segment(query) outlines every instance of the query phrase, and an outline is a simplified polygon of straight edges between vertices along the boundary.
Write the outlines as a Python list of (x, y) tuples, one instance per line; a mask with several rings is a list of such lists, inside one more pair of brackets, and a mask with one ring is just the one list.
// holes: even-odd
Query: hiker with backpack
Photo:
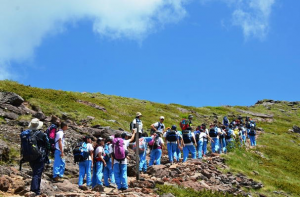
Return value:
[[(110, 149), (112, 145), (113, 139), (112, 137), (108, 137), (104, 146), (104, 159), (106, 163), (106, 166), (104, 166), (104, 172), (103, 170), (104, 178), (104, 185), (107, 187), (114, 187), (116, 186), (115, 181), (114, 174), (112, 169), (112, 165), (111, 156), (109, 152), (109, 148)], [(109, 181), (110, 179), (110, 183)]]
[(226, 131), (226, 138), (225, 136), (227, 146), (227, 150), (229, 150), (233, 148), (234, 148), (234, 144), (236, 135), (235, 134), (233, 130), (233, 126), (231, 125), (229, 125), (229, 127)]
[(207, 147), (208, 141), (211, 141), (211, 139), (209, 135), (208, 129), (206, 128), (206, 124), (202, 124), (201, 126), (201, 130), (206, 134), (203, 136), (203, 147), (202, 145), (203, 149), (202, 147), (203, 153), (203, 157), (205, 157), (207, 152)]
[(176, 157), (174, 158), (177, 158), (177, 162), (179, 162), (181, 158), (181, 154), (182, 156), (181, 152), (183, 149), (183, 143), (182, 132), (177, 130), (178, 140), (178, 145), (176, 151)]
[(85, 151), (88, 156), (84, 161), (80, 161), (79, 164), (79, 177), (78, 182), (79, 188), (82, 188), (83, 186), (83, 180), (86, 174), (86, 185), (89, 189), (92, 185), (92, 181), (91, 170), (93, 166), (94, 162), (93, 160), (94, 158), (94, 149), (92, 143), (92, 137), (90, 136), (85, 136), (83, 140), (85, 141), (82, 144), (83, 149), (82, 150), (84, 153)]
[(128, 140), (123, 140), (120, 133), (116, 133), (113, 140), (112, 146), (110, 146), (110, 148), (109, 152), (111, 156), (112, 160), (112, 168), (114, 172), (115, 181), (117, 185), (118, 190), (124, 190), (128, 189), (127, 176), (127, 163), (128, 165), (127, 157), (128, 151), (127, 149), (129, 145), (129, 143), (133, 141), (136, 133), (136, 128), (135, 130), (134, 128), (132, 137)]
[(239, 132), (240, 138), (241, 146), (246, 145), (246, 141), (247, 133), (246, 129), (242, 123), (240, 126), (240, 134)]
[(220, 155), (222, 153), (226, 153), (226, 128), (223, 124), (222, 128), (218, 127), (218, 132), (220, 133), (219, 136), (219, 148), (220, 146), (219, 151)]
[(179, 144), (179, 137), (177, 133), (177, 127), (174, 125), (172, 125), (171, 129), (167, 130), (164, 134), (163, 136), (166, 140), (167, 144), (167, 148), (169, 160), (172, 165), (173, 163), (174, 158), (175, 156), (175, 160), (178, 161), (177, 156), (177, 150), (180, 149)]
[(251, 124), (250, 129), (248, 135), (248, 136), (250, 140), (250, 146), (256, 146), (256, 133), (255, 124)]
[[(93, 169), (93, 174), (92, 178), (91, 183), (92, 188), (95, 188), (97, 186), (103, 186), (102, 178), (103, 176), (103, 168), (108, 165), (107, 164), (103, 157), (105, 153), (104, 152), (103, 145), (104, 147), (104, 139), (102, 138), (98, 138), (96, 142), (96, 145), (94, 149), (92, 150), (94, 150)], [(89, 169), (85, 169), (90, 172), (91, 171), (90, 167)], [(88, 144), (90, 141), (91, 140), (87, 140)], [(88, 183), (88, 179), (87, 182), (87, 184), (89, 187)], [(89, 163), (88, 166), (89, 168)], [(89, 137), (88, 139), (90, 139)]]
[(55, 146), (56, 140), (55, 142), (56, 133), (57, 133), (59, 129), (58, 129), (60, 125), (60, 119), (58, 117), (54, 116), (52, 116), (51, 121), (51, 125), (47, 128), (46, 133), (49, 140), (50, 146), (51, 155), (54, 155), (55, 150), (56, 150)]
[(221, 134), (221, 133), (218, 128), (217, 125), (217, 123), (213, 124), (210, 125), (209, 135), (211, 139), (211, 147), (212, 153), (218, 153), (219, 151), (219, 134)]
[(189, 127), (187, 129), (182, 131), (183, 143), (183, 161), (184, 163), (187, 159), (190, 152), (192, 156), (192, 159), (196, 159), (196, 150), (195, 146), (197, 146), (197, 143), (193, 132), (191, 131), (192, 129), (193, 128)]
[(157, 165), (160, 165), (160, 161), (162, 154), (162, 150), (164, 147), (164, 142), (162, 138), (161, 137), (161, 133), (154, 133), (154, 134), (151, 141), (148, 143), (152, 145), (152, 149), (150, 154), (150, 158), (149, 165), (150, 166), (154, 165), (154, 161), (156, 166)]
[(206, 135), (205, 130), (202, 129), (201, 126), (198, 126), (196, 129), (196, 131), (194, 131), (195, 139), (197, 143), (197, 147), (198, 159), (202, 159), (203, 147), (204, 138), (206, 138)]
[(229, 121), (227, 116), (225, 116), (224, 115), (222, 124), (226, 127), (230, 126), (229, 125)]
[(139, 169), (140, 173), (144, 172), (144, 174), (147, 170), (147, 164), (146, 155), (147, 147), (147, 143), (151, 142), (152, 138), (153, 137), (148, 137), (147, 138), (146, 133), (142, 133), (141, 139), (140, 137), (139, 140), (139, 147), (137, 147), (136, 146), (136, 144), (133, 144), (133, 150), (136, 151), (136, 148), (138, 148), (139, 150)]
[(61, 127), (55, 136), (55, 150), (54, 154), (53, 173), (53, 180), (56, 182), (62, 182), (62, 179), (64, 174), (65, 168), (64, 149), (65, 144), (64, 133), (68, 128), (68, 125), (64, 122), (62, 122), (60, 126)]
[(139, 137), (140, 139), (142, 132), (143, 134), (143, 124), (141, 119), (142, 115), (139, 111), (138, 113), (137, 111), (135, 119), (130, 123), (130, 130), (133, 132), (137, 130), (138, 127), (139, 130)]
[(187, 128), (192, 126), (192, 123), (193, 115), (190, 114), (188, 117), (188, 119), (185, 119), (185, 118), (181, 120), (181, 122), (179, 124), (181, 128), (182, 131), (187, 130)]
[(43, 172), (45, 163), (48, 163), (48, 154), (50, 150), (50, 145), (48, 140), (47, 135), (40, 131), (43, 125), (43, 122), (39, 121), (39, 119), (35, 118), (30, 121), (28, 130), (22, 132), (20, 136), (21, 138), (21, 153), (23, 157), (20, 164), (20, 169), (21, 167), (22, 162), (29, 162), (29, 164), (32, 170), (32, 179), (31, 184), (30, 191), (34, 192), (36, 195), (40, 195), (40, 187), (42, 172)]
[(155, 133), (153, 132), (158, 132), (162, 134), (164, 132), (165, 126), (163, 123), (165, 118), (163, 117), (165, 116), (160, 116), (159, 122), (153, 123), (151, 126), (151, 134)]

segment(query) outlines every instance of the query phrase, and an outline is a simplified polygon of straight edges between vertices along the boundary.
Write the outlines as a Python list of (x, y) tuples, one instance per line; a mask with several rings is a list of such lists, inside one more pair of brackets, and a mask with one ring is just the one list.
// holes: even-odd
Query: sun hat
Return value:
[(142, 116), (141, 112), (137, 112), (136, 115), (136, 117)]
[(29, 129), (34, 130), (38, 130), (42, 128), (43, 124), (44, 123), (39, 120), (40, 119), (35, 118), (33, 119), (32, 119), (28, 127)]
[(164, 120), (165, 119), (164, 116), (160, 116), (160, 120), (163, 119)]

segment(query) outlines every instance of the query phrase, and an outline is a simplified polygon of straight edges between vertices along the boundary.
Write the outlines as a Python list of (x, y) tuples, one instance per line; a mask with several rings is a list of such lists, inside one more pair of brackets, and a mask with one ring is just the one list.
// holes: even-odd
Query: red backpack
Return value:
[(182, 119), (181, 123), (180, 121), (180, 126), (182, 130), (182, 131), (187, 130), (188, 127), (190, 127), (190, 124), (189, 120), (185, 119)]

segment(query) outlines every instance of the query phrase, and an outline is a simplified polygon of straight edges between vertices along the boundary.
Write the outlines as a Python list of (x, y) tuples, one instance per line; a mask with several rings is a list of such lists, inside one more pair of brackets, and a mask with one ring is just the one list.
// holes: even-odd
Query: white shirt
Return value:
[[(168, 144), (169, 143), (173, 143), (177, 144), (177, 141), (173, 142), (167, 141), (169, 140), (166, 140)], [(165, 139), (168, 131), (164, 133), (163, 136)], [(176, 130), (175, 132), (177, 136), (178, 136), (178, 132)], [(177, 137), (177, 138), (178, 138), (178, 137)]]
[[(139, 133), (142, 133), (143, 125), (142, 121), (140, 119), (140, 122), (138, 122), (138, 125), (136, 125), (137, 121), (136, 123), (136, 117), (132, 122), (134, 125), (138, 126), (139, 130)], [(135, 129), (136, 129), (136, 128), (135, 127)]]
[(199, 139), (200, 141), (204, 141), (204, 138), (208, 137), (207, 136), (205, 132), (200, 132)]
[(163, 133), (165, 126), (163, 123), (157, 122), (152, 125), (156, 128), (157, 128), (157, 132)]
[(55, 140), (56, 144), (55, 142), (55, 148), (58, 150), (60, 150), (58, 140), (61, 139), (62, 144), (62, 148), (64, 151), (64, 134), (63, 130), (60, 129), (56, 134)]
[[(91, 143), (87, 143), (87, 148), (88, 152), (95, 150), (94, 149)], [(91, 156), (89, 154), (89, 156), (88, 160), (92, 160)], [(98, 148), (99, 148), (99, 147), (98, 146)], [(103, 151), (102, 150), (102, 152), (103, 152)]]
[[(124, 144), (123, 146), (125, 150), (128, 150), (128, 145), (129, 147), (130, 140), (123, 140)], [(113, 153), (113, 149), (112, 146), (109, 146), (109, 152), (110, 154)], [(121, 160), (121, 164), (127, 164), (128, 162), (127, 163), (127, 158), (125, 158), (122, 162)], [(119, 164), (120, 162), (115, 159), (114, 160), (114, 164), (117, 164), (115, 163)]]

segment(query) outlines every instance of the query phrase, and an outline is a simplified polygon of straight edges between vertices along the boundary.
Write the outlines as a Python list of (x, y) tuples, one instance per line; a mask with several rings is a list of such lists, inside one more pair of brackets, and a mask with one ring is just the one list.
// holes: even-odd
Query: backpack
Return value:
[(88, 159), (90, 154), (89, 153), (87, 148), (87, 144), (84, 142), (80, 142), (79, 144), (78, 142), (73, 150), (74, 162), (77, 163), (75, 162), (80, 162), (84, 161)]
[(153, 149), (157, 149), (157, 148), (161, 147), (160, 141), (159, 138), (161, 137), (157, 136), (153, 139)]
[(104, 159), (107, 163), (108, 161), (109, 163), (111, 156), (109, 152), (109, 145), (107, 144), (105, 144), (104, 149)]
[[(140, 138), (139, 141), (139, 148), (138, 146), (139, 150), (139, 153), (141, 153), (145, 151), (146, 149), (146, 144), (144, 138)], [(136, 148), (136, 143), (134, 143), (133, 145), (133, 149), (135, 152)]]
[(199, 142), (200, 138), (200, 131), (196, 133), (195, 136), (197, 142)]
[(124, 160), (125, 160), (126, 157), (128, 153), (128, 151), (124, 149), (124, 140), (121, 138), (116, 138), (113, 140), (113, 144), (112, 146), (113, 150), (113, 154), (112, 152), (114, 159), (115, 159), (120, 162)]
[(50, 146), (51, 153), (52, 152), (56, 151), (55, 150), (55, 146), (56, 142), (55, 141), (57, 130), (57, 126), (55, 124), (51, 124), (50, 127), (47, 128), (46, 133), (47, 136), (49, 140)]
[(226, 130), (226, 134), (227, 134), (225, 138), (226, 139), (228, 140), (232, 138), (232, 130)]
[(182, 119), (181, 123), (180, 121), (180, 126), (183, 131), (186, 130), (187, 130), (187, 129), (190, 125), (190, 124), (189, 120), (185, 119)]
[(229, 121), (227, 117), (228, 116), (224, 116), (223, 120), (223, 124), (226, 126), (230, 125), (229, 124)]
[(190, 131), (191, 130), (183, 130), (182, 132), (182, 136), (184, 143), (189, 143), (193, 142), (192, 135)]
[(37, 141), (38, 141), (38, 137), (36, 136), (41, 132), (39, 131), (34, 132), (31, 130), (25, 130), (20, 134), (21, 142), (21, 151), (22, 157), (23, 155), (22, 161), (27, 162), (31, 162), (36, 160), (40, 157), (43, 156), (43, 152), (41, 148), (40, 146), (39, 148)]
[(177, 135), (175, 130), (168, 130), (166, 134), (166, 137), (167, 141), (172, 142), (176, 142), (177, 140)]
[(212, 137), (217, 137), (217, 133), (216, 128), (211, 128), (209, 131), (209, 136)]
[(255, 122), (251, 120), (249, 124), (250, 124), (250, 128), (253, 128), (251, 127), (255, 128), (256, 127), (256, 123)]
[(255, 128), (253, 127), (251, 127), (251, 128), (248, 135), (253, 136), (257, 135), (256, 134)]

